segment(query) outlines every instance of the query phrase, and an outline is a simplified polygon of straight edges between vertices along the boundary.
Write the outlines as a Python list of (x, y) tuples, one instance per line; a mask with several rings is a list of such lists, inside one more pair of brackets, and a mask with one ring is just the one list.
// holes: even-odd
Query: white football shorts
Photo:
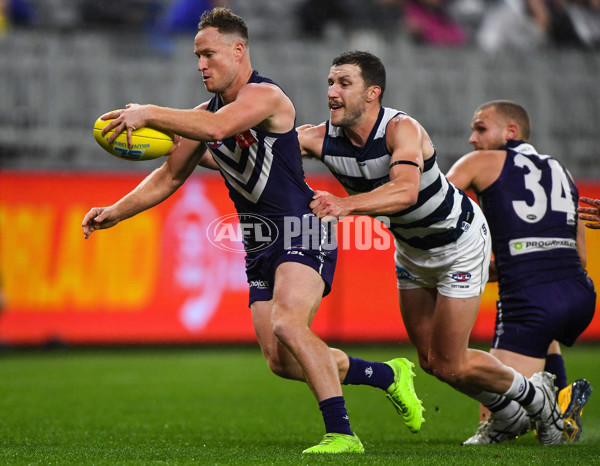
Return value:
[(489, 277), (489, 266), (491, 254), (491, 239), (489, 229), (482, 211), (474, 202), (474, 218), (468, 230), (461, 235), (456, 242), (431, 250), (424, 250), (410, 247), (405, 243), (395, 242), (396, 248), (395, 257), (396, 271), (399, 290), (404, 290), (420, 288), (436, 288), (441, 295), (453, 298), (468, 298), (481, 295)]

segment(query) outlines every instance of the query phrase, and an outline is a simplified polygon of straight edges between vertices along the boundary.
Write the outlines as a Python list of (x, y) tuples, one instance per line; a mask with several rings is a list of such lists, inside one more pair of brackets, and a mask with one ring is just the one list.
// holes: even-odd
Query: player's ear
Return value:
[(240, 58), (244, 55), (245, 51), (245, 45), (243, 42), (239, 41), (234, 44), (234, 55), (236, 58)]
[(505, 130), (506, 135), (506, 139), (509, 140), (521, 139), (519, 128), (517, 124), (510, 122), (507, 126)]
[(367, 101), (371, 102), (372, 101), (379, 100), (379, 97), (381, 93), (381, 89), (379, 86), (375, 85), (371, 85), (367, 90)]

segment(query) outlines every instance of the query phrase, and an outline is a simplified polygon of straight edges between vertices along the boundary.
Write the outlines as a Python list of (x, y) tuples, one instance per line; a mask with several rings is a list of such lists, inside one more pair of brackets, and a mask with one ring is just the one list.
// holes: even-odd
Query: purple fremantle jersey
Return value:
[[(471, 202), (466, 195), (451, 184), (440, 171), (434, 155), (425, 161), (417, 203), (413, 206), (388, 216), (390, 220), (390, 230), (397, 240), (419, 249), (428, 250), (443, 247), (457, 240), (469, 227), (474, 215)], [(345, 135), (342, 128), (332, 126), (328, 120), (322, 151), (322, 160), (332, 173), (340, 182), (349, 194), (369, 192), (390, 180), (389, 176), (391, 155), (386, 144), (386, 131), (389, 120), (405, 112), (383, 107), (364, 147), (355, 147)]]
[(505, 291), (524, 287), (533, 284), (562, 279), (583, 273), (576, 246), (578, 190), (562, 165), (553, 157), (538, 154), (533, 146), (522, 141), (511, 141), (500, 149), (507, 151), (506, 160), (499, 178), (490, 186), (478, 195), (480, 204), (486, 216), (492, 235), (493, 250), (499, 273), (499, 286)]
[[(286, 133), (273, 133), (255, 127), (220, 141), (209, 142), (207, 145), (219, 167), (237, 211), (241, 222), (253, 224), (254, 214), (267, 217), (279, 225), (285, 215), (299, 217), (312, 212), (308, 207), (312, 199), (313, 192), (305, 182), (297, 133), (295, 127)], [(215, 113), (223, 104), (219, 95), (215, 95), (209, 102), (207, 110)], [(248, 82), (277, 84), (254, 71)], [(247, 251), (257, 248), (255, 235), (245, 235), (244, 239)], [(255, 226), (260, 227), (265, 223), (259, 222)]]

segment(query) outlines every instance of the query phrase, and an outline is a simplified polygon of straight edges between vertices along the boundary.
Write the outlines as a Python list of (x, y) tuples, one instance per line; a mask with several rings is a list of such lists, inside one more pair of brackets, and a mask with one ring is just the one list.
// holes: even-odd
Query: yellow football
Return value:
[(112, 143), (108, 141), (109, 137), (114, 133), (111, 130), (102, 136), (102, 129), (110, 123), (113, 119), (103, 120), (100, 117), (95, 121), (93, 133), (95, 139), (101, 147), (114, 156), (126, 160), (136, 161), (151, 160), (166, 155), (172, 147), (174, 142), (172, 135), (156, 129), (148, 127), (143, 127), (132, 132), (132, 146), (128, 148), (127, 139), (127, 135), (125, 131), (120, 134)]

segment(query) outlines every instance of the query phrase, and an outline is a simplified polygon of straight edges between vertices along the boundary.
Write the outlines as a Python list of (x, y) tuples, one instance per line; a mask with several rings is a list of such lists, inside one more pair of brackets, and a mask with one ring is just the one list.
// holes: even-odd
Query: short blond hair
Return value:
[(220, 7), (205, 11), (201, 16), (197, 31), (199, 31), (209, 27), (215, 27), (222, 35), (235, 34), (242, 38), (245, 44), (247, 44), (249, 40), (248, 29), (244, 20), (227, 8)]
[(527, 112), (521, 105), (509, 100), (494, 100), (483, 104), (476, 110), (479, 111), (489, 108), (494, 108), (498, 114), (515, 123), (519, 128), (522, 139), (528, 141), (530, 136), (531, 130), (530, 120)]

